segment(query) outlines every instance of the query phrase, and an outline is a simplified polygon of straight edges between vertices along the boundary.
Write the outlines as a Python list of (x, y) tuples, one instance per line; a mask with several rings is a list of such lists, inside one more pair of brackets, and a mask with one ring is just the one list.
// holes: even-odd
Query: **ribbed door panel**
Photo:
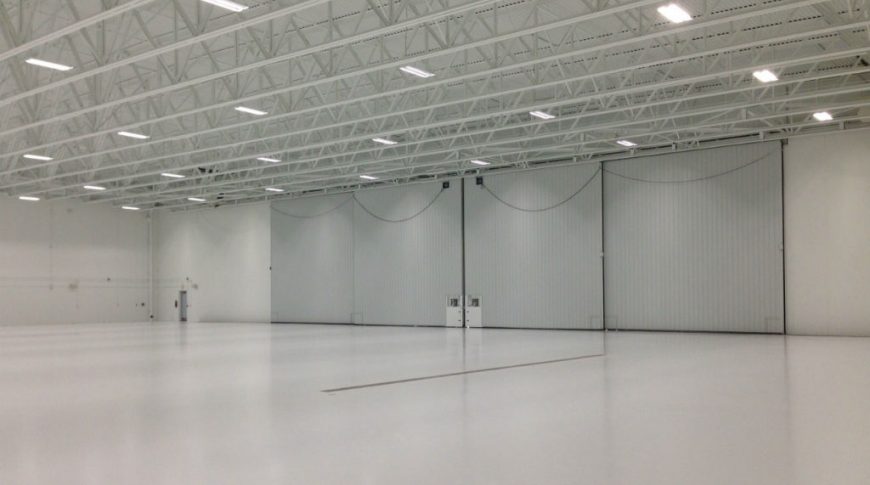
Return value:
[(773, 142), (680, 153), (605, 163), (604, 204), (606, 311), (608, 328), (746, 332), (783, 332), (782, 201), (781, 149), (778, 142)]
[[(439, 182), (431, 184), (420, 184), (358, 192), (357, 198), (376, 218), (357, 204), (354, 208), (354, 268), (355, 319), (356, 323), (406, 325), (445, 325), (447, 295), (460, 295), (462, 286), (461, 247), (461, 194), (458, 182), (454, 182), (438, 196), (441, 186)], [(387, 222), (377, 219), (400, 220), (412, 216), (427, 206), (436, 197), (435, 202), (416, 217), (402, 222)]]
[(353, 201), (348, 201), (350, 194), (337, 195), (277, 202), (273, 203), (271, 212), (272, 320), (281, 322), (349, 323), (353, 317)]
[[(586, 329), (602, 327), (601, 208), (600, 173), (584, 190), (561, 206), (542, 212), (526, 212), (512, 208), (499, 201), (471, 178), (466, 180), (466, 293), (481, 297), (483, 327), (552, 328)], [(484, 180), (488, 188), (507, 203), (525, 209), (538, 209), (551, 206), (569, 197), (594, 175), (599, 166), (584, 165), (501, 175), (487, 175)]]

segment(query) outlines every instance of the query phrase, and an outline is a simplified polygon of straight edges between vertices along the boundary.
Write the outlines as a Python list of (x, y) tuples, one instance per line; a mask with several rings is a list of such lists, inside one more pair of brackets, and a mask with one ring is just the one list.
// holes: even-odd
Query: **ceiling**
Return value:
[[(203, 205), (187, 197), (198, 197), (213, 205), (354, 189), (363, 186), (415, 182), (479, 171), (522, 168), (548, 161), (587, 161), (649, 150), (694, 148), (713, 141), (787, 137), (802, 132), (863, 127), (870, 118), (870, 0), (675, 0), (693, 19), (673, 24), (657, 11), (667, 0), (339, 0), (238, 1), (250, 8), (237, 13), (197, 0), (0, 0), (0, 192), (49, 200), (72, 199), (149, 209), (183, 209)], [(25, 63), (31, 57), (73, 66), (64, 72)], [(752, 75), (765, 68), (779, 79), (765, 84)], [(408, 65), (435, 75), (424, 79), (399, 70)], [(833, 121), (819, 122), (812, 115), (822, 110), (832, 114)], [(119, 130), (147, 135), (147, 140), (118, 136)], [(530, 116), (536, 109), (556, 116), (549, 121)], [(236, 111), (239, 105), (268, 113), (260, 115)], [(378, 136), (398, 143), (388, 146), (371, 140)], [(634, 148), (616, 144), (619, 139), (638, 144)], [(85, 190), (84, 185), (96, 185), (106, 190)], [(25, 158), (29, 153), (52, 160)]]

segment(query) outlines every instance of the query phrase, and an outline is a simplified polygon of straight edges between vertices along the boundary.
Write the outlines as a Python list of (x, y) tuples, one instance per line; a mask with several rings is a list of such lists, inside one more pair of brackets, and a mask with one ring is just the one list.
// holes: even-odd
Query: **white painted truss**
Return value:
[[(88, 0), (0, 0), (0, 192), (51, 199), (71, 198), (151, 209), (202, 206), (186, 199), (200, 196), (211, 205), (348, 190), (378, 184), (410, 183), (490, 170), (514, 170), (545, 163), (592, 161), (633, 152), (688, 148), (751, 138), (780, 138), (810, 130), (862, 128), (870, 121), (870, 18), (868, 0), (677, 0), (694, 18), (685, 23), (671, 24), (656, 11), (666, 1), (566, 0), (369, 0), (247, 1), (248, 9), (236, 14), (197, 0), (130, 0), (123, 2)], [(31, 57), (73, 66), (63, 72), (24, 63)], [(765, 68), (778, 79), (765, 84), (752, 75)], [(811, 115), (829, 111), (834, 121), (822, 124)], [(529, 115), (529, 111), (544, 111), (556, 117), (547, 121)], [(120, 130), (149, 137), (140, 140), (116, 135)], [(98, 193), (81, 189), (87, 184), (107, 187)], [(373, 137), (396, 141), (394, 145), (375, 144)], [(491, 162), (485, 169), (470, 162), (473, 158)], [(360, 180), (361, 174), (376, 175), (378, 180)], [(629, 140), (638, 146), (624, 147), (617, 140)], [(264, 191), (265, 186), (284, 189), (282, 193)], [(25, 158), (29, 153), (52, 160)], [(161, 176), (167, 171), (185, 178)]]

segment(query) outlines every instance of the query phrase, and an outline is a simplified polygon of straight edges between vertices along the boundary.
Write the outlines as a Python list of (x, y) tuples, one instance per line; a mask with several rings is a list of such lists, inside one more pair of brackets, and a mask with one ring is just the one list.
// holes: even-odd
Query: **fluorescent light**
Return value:
[(126, 210), (133, 211), (137, 211), (141, 209), (139, 207), (131, 206), (121, 206), (121, 209)]
[(378, 177), (373, 176), (369, 175), (360, 175), (359, 177), (366, 180), (378, 180)]
[(40, 199), (39, 197), (27, 196), (19, 196), (19, 199), (25, 201), (39, 201)]
[(425, 78), (433, 77), (434, 75), (433, 73), (417, 68), (410, 66), (404, 66), (399, 69), (404, 72), (418, 77)]
[(632, 147), (637, 146), (637, 143), (632, 142), (628, 140), (617, 140), (616, 143), (622, 146), (627, 147)]
[(281, 162), (281, 160), (273, 158), (267, 157), (258, 157), (257, 160), (266, 162), (275, 163)]
[(137, 139), (148, 139), (151, 137), (146, 135), (132, 132), (122, 131), (117, 132), (117, 134), (121, 136)]
[(393, 140), (382, 138), (373, 138), (372, 141), (386, 145), (394, 145), (399, 143)]
[(770, 70), (764, 69), (765, 70), (754, 71), (753, 76), (760, 81), (764, 83), (775, 82), (773, 81), (778, 81), (778, 77), (772, 72)]
[(234, 108), (237, 111), (254, 115), (261, 116), (268, 114), (267, 112), (255, 109), (242, 106), (238, 106)]
[(106, 188), (102, 186), (88, 185), (83, 186), (83, 188), (87, 190), (98, 191), (102, 191), (106, 190)]
[(185, 175), (178, 174), (172, 173), (161, 173), (161, 176), (169, 178), (173, 178), (178, 179), (185, 178)]
[(187, 199), (188, 201), (197, 202), (206, 202), (206, 199), (197, 197), (188, 197)]
[(73, 67), (61, 64), (38, 59), (34, 58), (29, 58), (24, 61), (29, 64), (47, 68), (60, 71), (67, 71), (73, 69)]
[(532, 111), (528, 113), (533, 116), (544, 120), (548, 120), (556, 118), (556, 116), (550, 114), (543, 111)]
[(470, 163), (477, 165), (483, 166), (490, 165), (490, 162), (485, 161), (481, 160), (471, 160)]
[(240, 12), (245, 10), (249, 8), (248, 6), (244, 5), (228, 0), (202, 0), (203, 2), (211, 4), (234, 12)]
[(827, 112), (823, 111), (824, 112), (817, 112), (813, 114), (813, 118), (814, 118), (819, 121), (829, 121), (833, 120), (833, 118), (831, 114)]
[(692, 20), (691, 16), (688, 12), (678, 5), (674, 3), (658, 7), (657, 11), (663, 16), (673, 23), (680, 23)]
[(24, 154), (23, 157), (28, 159), (44, 161), (50, 161), (54, 159), (51, 157), (41, 155), (31, 154)]
[(284, 192), (284, 190), (279, 188), (266, 187), (265, 190), (271, 192)]

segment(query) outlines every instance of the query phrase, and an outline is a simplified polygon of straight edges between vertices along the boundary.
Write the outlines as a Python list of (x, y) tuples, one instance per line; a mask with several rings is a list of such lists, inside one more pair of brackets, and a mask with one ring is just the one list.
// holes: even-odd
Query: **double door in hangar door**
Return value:
[(446, 315), (446, 326), (451, 327), (462, 327), (477, 328), (482, 327), (482, 311), (481, 298), (476, 296), (469, 295), (447, 296)]

